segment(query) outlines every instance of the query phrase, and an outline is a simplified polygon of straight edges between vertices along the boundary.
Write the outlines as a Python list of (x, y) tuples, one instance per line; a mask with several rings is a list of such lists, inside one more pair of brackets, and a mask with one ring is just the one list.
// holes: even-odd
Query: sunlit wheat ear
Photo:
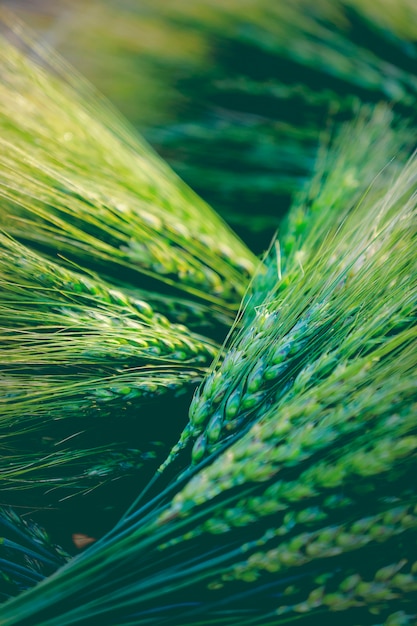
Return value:
[[(87, 364), (90, 359), (96, 364), (108, 361), (109, 367), (117, 363), (144, 365), (154, 362), (165, 364), (186, 363), (197, 365), (208, 364), (217, 353), (216, 343), (188, 331), (185, 326), (171, 323), (144, 301), (131, 297), (99, 280), (78, 274), (46, 259), (8, 237), (0, 234), (0, 290), (2, 297), (2, 306), (0, 310), (3, 358), (5, 364), (22, 363), (23, 355), (27, 355), (24, 365), (37, 364), (51, 365), (55, 363), (64, 366), (76, 358), (78, 365)], [(12, 320), (16, 334), (15, 338), (6, 336)]]
[(236, 309), (257, 260), (210, 208), (191, 191), (111, 109), (95, 92), (81, 81), (77, 91), (77, 80), (62, 63), (29, 39), (23, 30), (16, 26), (12, 35), (26, 45), (26, 55), (2, 36), (0, 43), (1, 68), (0, 113), (1, 124), (0, 193), (2, 199), (2, 225), (8, 232), (52, 254), (59, 251), (71, 260), (99, 271), (131, 285), (182, 294), (201, 303), (212, 303), (226, 313)]

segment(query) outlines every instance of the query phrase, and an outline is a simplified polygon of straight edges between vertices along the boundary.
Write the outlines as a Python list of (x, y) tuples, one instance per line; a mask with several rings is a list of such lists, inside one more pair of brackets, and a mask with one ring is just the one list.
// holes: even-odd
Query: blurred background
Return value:
[(291, 201), (314, 166), (319, 141), (325, 142), (339, 122), (354, 116), (361, 102), (389, 101), (396, 112), (412, 120), (416, 117), (417, 79), (417, 3), (413, 0), (300, 0), (178, 0), (3, 0), (2, 5), (12, 10), (46, 42), (92, 82), (121, 111), (173, 168), (229, 222), (244, 240), (258, 253), (267, 247)]

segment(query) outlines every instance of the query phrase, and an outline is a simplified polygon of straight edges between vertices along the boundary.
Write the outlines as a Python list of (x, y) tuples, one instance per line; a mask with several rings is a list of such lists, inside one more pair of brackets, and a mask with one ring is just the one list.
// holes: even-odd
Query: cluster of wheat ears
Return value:
[[(294, 622), (309, 626), (413, 626), (417, 621), (417, 157), (413, 155), (417, 134), (405, 111), (417, 105), (417, 75), (410, 68), (417, 51), (380, 23), (376, 32), (402, 51), (397, 64), (371, 54), (360, 56), (355, 75), (347, 37), (328, 41), (330, 75), (347, 90), (338, 102), (347, 104), (350, 80), (377, 94), (374, 104), (363, 104), (343, 123), (338, 120), (292, 204), (267, 252), (259, 259), (197, 194), (190, 190), (93, 88), (5, 14), (0, 43), (0, 498), (0, 626), (278, 626)], [(298, 47), (294, 44), (295, 17), (269, 2), (270, 11), (254, 11), (252, 27), (227, 34), (271, 54), (290, 56), (294, 65), (320, 67), (321, 16), (299, 16)], [(75, 555), (53, 524), (84, 509), (104, 522), (85, 550)], [(239, 81), (241, 91), (274, 91), (273, 84)], [(280, 98), (290, 98), (290, 86), (281, 84)], [(225, 23), (219, 18), (211, 27), (221, 29)], [(345, 2), (352, 12), (361, 2)], [(379, 0), (378, 11), (393, 4)]]

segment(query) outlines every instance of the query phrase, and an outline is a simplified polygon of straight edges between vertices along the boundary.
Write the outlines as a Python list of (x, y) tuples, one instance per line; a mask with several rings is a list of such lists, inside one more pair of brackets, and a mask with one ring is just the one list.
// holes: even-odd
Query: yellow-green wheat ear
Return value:
[(189, 397), (219, 349), (215, 342), (188, 330), (184, 325), (174, 324), (144, 301), (110, 285), (99, 278), (75, 272), (52, 261), (8, 236), (0, 232), (0, 350), (1, 354), (0, 393), (0, 485), (3, 501), (21, 506), (61, 506), (56, 503), (73, 495), (86, 493), (121, 478), (134, 477), (143, 484), (180, 431), (183, 421), (180, 414), (184, 401), (181, 396)]
[(229, 315), (236, 311), (248, 280), (257, 263), (256, 258), (213, 211), (176, 176), (115, 112), (62, 62), (29, 38), (24, 29), (12, 26), (14, 38), (26, 46), (26, 54), (2, 35), (0, 41), (1, 73), (0, 103), (1, 153), (0, 193), (2, 210), (1, 224), (7, 232), (54, 256), (58, 252), (71, 261), (95, 270), (119, 283), (187, 298), (197, 303), (213, 305), (213, 310)]

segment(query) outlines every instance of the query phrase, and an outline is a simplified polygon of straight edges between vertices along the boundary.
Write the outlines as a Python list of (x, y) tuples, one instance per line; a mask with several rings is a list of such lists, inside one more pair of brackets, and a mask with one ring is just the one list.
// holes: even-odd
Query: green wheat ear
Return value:
[[(179, 441), (161, 468), (161, 473), (185, 449), (193, 442), (192, 460), (197, 462), (218, 448), (225, 440), (230, 439), (246, 425), (259, 418), (277, 395), (287, 393), (302, 370), (311, 366), (314, 360), (327, 356), (332, 368), (342, 356), (334, 352), (343, 340), (358, 325), (357, 312), (367, 306), (373, 329), (381, 306), (396, 320), (395, 307), (403, 302), (401, 290), (405, 288), (398, 275), (403, 260), (405, 273), (414, 261), (410, 239), (403, 246), (408, 252), (401, 260), (379, 269), (371, 263), (382, 255), (381, 246), (389, 253), (390, 247), (401, 249), (391, 232), (384, 233), (385, 221), (405, 203), (403, 218), (412, 237), (412, 207), (408, 206), (415, 189), (415, 161), (400, 174), (406, 157), (404, 132), (394, 128), (392, 115), (386, 107), (364, 112), (356, 122), (343, 128), (325, 158), (319, 161), (317, 174), (295, 202), (284, 224), (280, 242), (273, 247), (265, 260), (267, 271), (254, 278), (244, 298), (243, 312), (226, 343), (226, 358), (220, 363), (214, 362), (212, 369), (196, 393), (190, 408), (189, 421)], [(382, 318), (379, 327), (382, 336), (387, 330)], [(393, 286), (383, 300), (390, 276)], [(376, 299), (375, 294), (378, 279), (382, 283)], [(407, 319), (408, 309), (398, 316)], [(368, 264), (360, 270), (365, 258)]]
[(132, 297), (97, 278), (88, 277), (59, 266), (7, 236), (0, 233), (0, 289), (3, 305), (0, 314), (4, 334), (13, 319), (13, 326), (20, 335), (14, 344), (4, 335), (3, 340), (3, 358), (5, 364), (21, 363), (24, 355), (28, 355), (24, 364), (69, 365), (73, 362), (80, 366), (88, 364), (91, 358), (96, 366), (101, 362), (111, 369), (120, 366), (155, 364), (172, 365), (187, 363), (194, 366), (207, 365), (218, 352), (215, 342), (191, 332), (183, 325), (170, 323), (166, 317), (157, 312), (145, 301)]
[(28, 38), (23, 30), (14, 26), (12, 35), (29, 48), (30, 54), (23, 54), (2, 35), (0, 42), (1, 72), (0, 104), (1, 156), (0, 195), (2, 199), (2, 225), (7, 232), (52, 255), (58, 251), (79, 265), (91, 268), (126, 285), (170, 293), (203, 304), (213, 304), (214, 310), (230, 316), (237, 309), (248, 279), (257, 264), (256, 258), (237, 238), (211, 209), (179, 179), (91, 88), (70, 73), (63, 63)]

